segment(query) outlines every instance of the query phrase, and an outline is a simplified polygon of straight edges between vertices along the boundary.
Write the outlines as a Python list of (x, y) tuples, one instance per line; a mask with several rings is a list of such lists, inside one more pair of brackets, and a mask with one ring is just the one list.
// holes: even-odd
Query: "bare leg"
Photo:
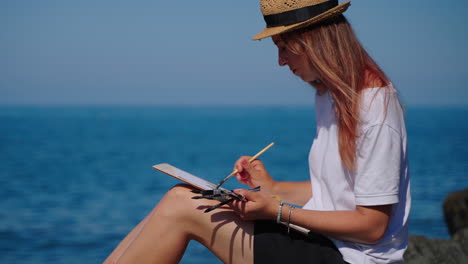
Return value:
[(140, 233), (141, 231), (148, 221), (148, 220), (152, 214), (152, 212), (142, 220), (119, 244), (113, 251), (109, 257), (108, 257), (104, 263), (104, 264), (116, 262), (121, 256), (129, 246)]
[(190, 240), (196, 240), (203, 244), (225, 263), (253, 263), (253, 223), (242, 220), (228, 208), (220, 208), (209, 213), (203, 213), (204, 209), (217, 203), (217, 201), (189, 199), (195, 195), (190, 192), (190, 187), (179, 185), (170, 190), (148, 216), (134, 228), (112, 253), (104, 263), (178, 263), (182, 257), (187, 245)]

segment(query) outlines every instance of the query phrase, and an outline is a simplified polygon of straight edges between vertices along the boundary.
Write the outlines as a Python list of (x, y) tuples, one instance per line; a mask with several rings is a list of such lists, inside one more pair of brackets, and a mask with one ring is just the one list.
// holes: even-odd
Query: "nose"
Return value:
[(284, 66), (287, 65), (287, 57), (285, 53), (285, 52), (280, 49), (278, 51), (278, 63), (280, 66)]

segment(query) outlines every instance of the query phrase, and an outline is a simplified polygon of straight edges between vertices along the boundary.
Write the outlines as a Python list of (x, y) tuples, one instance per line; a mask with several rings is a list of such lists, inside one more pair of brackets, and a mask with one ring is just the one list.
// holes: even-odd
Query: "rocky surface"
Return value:
[(452, 236), (450, 240), (423, 237), (419, 235), (410, 235), (408, 248), (404, 256), (406, 264), (430, 264), (434, 263), (443, 264), (468, 264), (468, 188), (461, 191), (449, 194), (443, 204), (445, 220), (449, 231)]
[(443, 208), (445, 220), (449, 232), (452, 236), (460, 230), (464, 228), (468, 228), (468, 189), (463, 190), (449, 194), (446, 198), (443, 204)]
[(451, 264), (464, 264), (468, 263), (468, 228), (459, 231), (449, 240), (429, 238), (418, 235), (414, 235), (410, 236), (407, 250), (404, 256), (406, 264), (430, 264), (435, 263), (440, 264), (444, 263)]

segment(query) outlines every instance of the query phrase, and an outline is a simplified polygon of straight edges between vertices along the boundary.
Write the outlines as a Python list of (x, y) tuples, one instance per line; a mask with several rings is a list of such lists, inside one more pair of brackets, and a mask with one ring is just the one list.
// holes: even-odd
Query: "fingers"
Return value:
[(238, 173), (236, 173), (236, 178), (240, 183), (244, 184), (248, 184), (250, 180), (251, 175), (245, 169), (245, 164), (246, 164), (250, 163), (247, 161), (252, 157), (248, 156), (242, 156), (242, 157), (238, 159), (235, 163), (235, 169), (237, 169)]
[(244, 164), (248, 163), (248, 160), (252, 157), (248, 156), (241, 156), (235, 163), (235, 169), (239, 170), (238, 171), (238, 173), (240, 173), (244, 172)]
[(255, 192), (243, 189), (239, 189), (234, 191), (237, 193), (243, 195), (246, 199), (248, 201), (254, 201), (258, 200), (256, 198), (258, 194)]
[(238, 215), (243, 219), (245, 215), (245, 211), (246, 203), (245, 201), (235, 199), (235, 200), (232, 201), (232, 203), (230, 203), (230, 205), (234, 212)]
[(243, 196), (247, 198), (246, 199), (242, 200), (239, 200), (235, 199), (232, 203), (232, 208), (235, 212), (238, 215), (243, 219), (245, 219), (248, 213), (246, 210), (247, 203), (253, 201), (248, 199), (247, 196), (250, 196), (250, 191), (243, 189), (235, 189), (234, 192)]
[(235, 169), (239, 172), (235, 175), (238, 179), (239, 180), (244, 181), (252, 175), (255, 171), (264, 170), (266, 170), (265, 169), (262, 162), (261, 161), (257, 159), (250, 162), (248, 161), (252, 158), (249, 156), (241, 156), (235, 163)]
[(276, 214), (275, 210), (277, 209), (276, 201), (268, 195), (264, 194), (260, 191), (255, 192), (253, 191), (243, 189), (239, 189), (234, 191), (242, 195), (247, 199), (243, 200), (237, 200), (232, 203), (233, 209), (235, 213), (239, 215), (242, 219), (247, 220), (268, 219), (272, 219), (271, 215)]
[(243, 189), (237, 189), (232, 191), (242, 196), (244, 198), (241, 200), (246, 201), (247, 201), (246, 196), (245, 197), (246, 192), (248, 192), (247, 190)]
[(236, 170), (237, 168), (238, 172), (243, 172), (246, 167), (246, 165), (252, 165), (252, 167), (255, 167), (259, 166), (263, 167), (263, 164), (260, 160), (256, 159), (251, 162), (248, 161), (253, 157), (249, 156), (241, 156), (235, 163), (235, 168)]

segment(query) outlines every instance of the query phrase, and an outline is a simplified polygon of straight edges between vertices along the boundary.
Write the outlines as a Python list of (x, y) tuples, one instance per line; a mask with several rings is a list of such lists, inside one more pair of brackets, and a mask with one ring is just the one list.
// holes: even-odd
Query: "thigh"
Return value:
[(195, 194), (191, 193), (192, 188), (186, 185), (177, 185), (166, 193), (166, 194), (147, 217), (128, 235), (106, 261), (110, 263), (118, 262), (127, 263), (178, 263), (182, 257), (189, 239), (196, 240), (204, 245), (225, 263), (253, 263), (253, 222), (242, 221), (228, 206), (222, 207), (208, 213), (204, 213), (205, 209), (218, 203), (217, 201), (207, 200), (197, 200), (191, 199)]
[(267, 263), (269, 264), (280, 263), (338, 263), (342, 264), (345, 263), (340, 252), (329, 239), (322, 235), (311, 232), (307, 235), (301, 233), (291, 229), (291, 233), (288, 235), (286, 226), (279, 225), (271, 221), (258, 221), (255, 223), (254, 264), (260, 264)]
[[(225, 263), (243, 263), (248, 264), (253, 262), (253, 222), (243, 220), (231, 210), (228, 205), (223, 206), (208, 213), (204, 213), (205, 209), (218, 203), (217, 201), (201, 199), (195, 200), (190, 198), (196, 195), (190, 192), (193, 188), (186, 186), (177, 186), (178, 194), (176, 195), (179, 202), (179, 206), (175, 204), (176, 210), (186, 210), (184, 220), (182, 220), (189, 238), (197, 241), (201, 243), (211, 251), (221, 260)], [(179, 208), (181, 202), (185, 204)]]

